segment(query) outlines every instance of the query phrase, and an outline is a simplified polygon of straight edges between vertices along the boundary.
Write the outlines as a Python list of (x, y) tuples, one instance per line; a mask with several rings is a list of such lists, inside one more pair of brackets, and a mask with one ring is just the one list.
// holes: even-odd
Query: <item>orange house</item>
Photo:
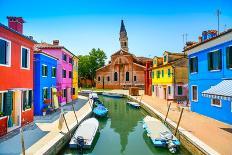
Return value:
[(0, 23), (0, 137), (10, 131), (33, 121), (33, 47), (35, 43), (32, 38), (27, 36), (23, 35), (23, 26), (24, 20), (20, 17), (8, 17), (8, 27)]

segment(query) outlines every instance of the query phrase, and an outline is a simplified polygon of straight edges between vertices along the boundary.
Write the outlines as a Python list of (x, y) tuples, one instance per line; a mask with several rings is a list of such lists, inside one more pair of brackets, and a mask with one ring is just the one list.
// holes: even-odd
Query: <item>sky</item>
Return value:
[(187, 41), (197, 41), (203, 30), (217, 29), (217, 21), (216, 10), (221, 9), (220, 22), (220, 30), (223, 31), (228, 28), (232, 28), (232, 0), (16, 0), (0, 0), (0, 23), (7, 25), (7, 21), (6, 16), (22, 16), (26, 22), (24, 25), (24, 34), (33, 36), (36, 41), (52, 43), (52, 40), (60, 39), (60, 44), (64, 45), (69, 50), (78, 55), (85, 55), (93, 48), (99, 48), (105, 51), (109, 60), (110, 54), (112, 54), (120, 49), (119, 34), (121, 20), (123, 19), (125, 24), (128, 36), (129, 52), (139, 56), (149, 57), (162, 56), (164, 51), (177, 52), (181, 52), (183, 48), (183, 34), (187, 34)]

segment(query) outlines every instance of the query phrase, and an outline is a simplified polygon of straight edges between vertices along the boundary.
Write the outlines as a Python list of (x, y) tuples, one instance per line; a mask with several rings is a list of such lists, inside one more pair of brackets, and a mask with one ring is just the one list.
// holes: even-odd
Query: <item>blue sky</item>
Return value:
[(232, 0), (158, 0), (71, 0), (16, 0), (0, 0), (0, 22), (7, 25), (7, 21), (6, 16), (22, 16), (26, 21), (24, 28), (24, 34), (31, 35), (39, 42), (41, 41), (50, 42), (55, 39), (59, 39), (61, 44), (70, 50), (77, 54), (87, 54), (93, 48), (100, 48), (104, 50), (108, 57), (120, 48), (118, 39), (119, 39), (120, 20), (124, 18), (129, 40), (129, 51), (138, 56), (152, 57), (156, 55), (160, 56), (165, 50), (173, 52), (178, 52), (182, 51), (183, 45), (182, 33), (188, 33), (188, 40), (196, 41), (203, 30), (213, 29), (217, 29), (217, 23), (216, 10), (220, 9), (222, 13), (220, 17), (220, 29), (225, 30), (225, 24), (227, 28), (232, 28)]

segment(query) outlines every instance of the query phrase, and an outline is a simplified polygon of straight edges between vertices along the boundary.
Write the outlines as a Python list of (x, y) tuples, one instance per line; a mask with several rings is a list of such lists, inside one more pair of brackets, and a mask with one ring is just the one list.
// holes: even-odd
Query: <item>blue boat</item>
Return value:
[(146, 130), (147, 134), (147, 135), (151, 140), (154, 145), (154, 146), (159, 147), (167, 147), (168, 149), (171, 153), (175, 153), (180, 145), (180, 142), (172, 133), (162, 122), (155, 118), (148, 116), (146, 116), (143, 120), (143, 128)]
[(94, 106), (98, 107), (96, 106), (100, 105), (104, 106), (102, 102), (101, 101), (97, 99), (97, 100), (94, 101)]
[(134, 102), (127, 102), (127, 104), (135, 108), (140, 108), (140, 105), (138, 103)]
[(94, 108), (93, 112), (96, 116), (103, 117), (107, 115), (108, 111), (108, 109), (103, 105), (99, 104), (98, 106)]

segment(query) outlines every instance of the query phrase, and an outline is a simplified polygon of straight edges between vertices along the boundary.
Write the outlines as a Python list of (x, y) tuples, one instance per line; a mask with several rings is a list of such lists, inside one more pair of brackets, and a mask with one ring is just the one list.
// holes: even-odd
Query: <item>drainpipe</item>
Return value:
[(176, 83), (175, 72), (175, 66), (173, 64), (172, 69), (172, 73), (174, 86), (173, 97), (174, 101), (175, 99), (175, 94), (176, 90), (175, 92), (176, 87)]

